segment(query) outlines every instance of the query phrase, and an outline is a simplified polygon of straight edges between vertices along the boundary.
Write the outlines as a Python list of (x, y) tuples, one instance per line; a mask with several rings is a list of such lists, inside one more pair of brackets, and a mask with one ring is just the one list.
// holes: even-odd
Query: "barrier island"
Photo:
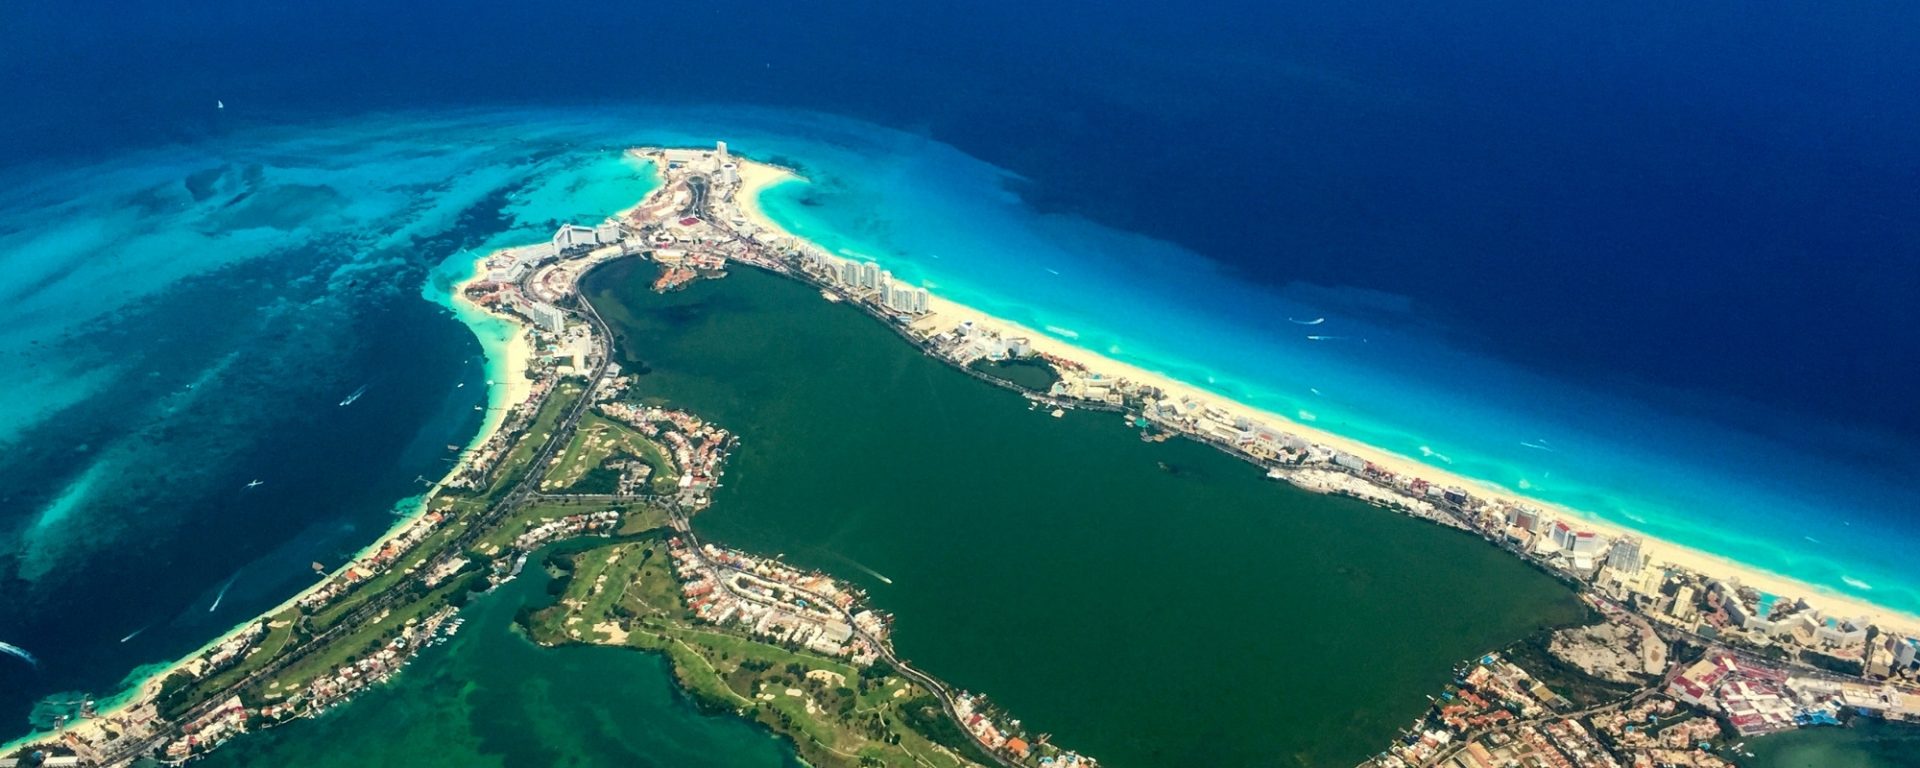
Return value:
[[(405, 523), (301, 594), (162, 672), (130, 699), (10, 746), (20, 764), (126, 765), (142, 759), (192, 761), (243, 734), (326, 714), (462, 630), (467, 603), (524, 577), (546, 585), (549, 600), (514, 619), (542, 646), (620, 646), (657, 654), (701, 709), (741, 716), (781, 736), (808, 765), (1095, 765), (1079, 748), (1119, 764), (1247, 764), (1508, 765), (1726, 764), (1745, 752), (1745, 738), (1865, 717), (1920, 718), (1912, 619), (1643, 537), (1320, 432), (947, 301), (868, 260), (829, 253), (782, 230), (755, 201), (794, 172), (740, 157), (714, 149), (637, 149), (663, 182), (647, 199), (603, 223), (563, 225), (549, 241), (488, 253), (456, 292), (466, 310), (515, 324), (488, 356), (501, 372), (483, 431)], [(729, 301), (787, 301), (799, 291), (837, 305), (831, 328), (882, 326), (925, 354), (908, 361), (867, 357), (814, 328), (724, 326)], [(1426, 702), (1381, 694), (1388, 678), (1433, 689)], [(810, 365), (877, 378), (887, 387), (808, 375)], [(718, 296), (705, 283), (736, 272), (742, 295)], [(1025, 421), (980, 431), (987, 407)], [(1152, 504), (1157, 514), (1115, 521), (1106, 512)], [(1248, 508), (1310, 498), (1286, 516)], [(1357, 745), (1412, 718), (1390, 744)], [(641, 287), (659, 303), (644, 307), (622, 295)], [(781, 388), (828, 388), (786, 400)], [(1023, 474), (1076, 481), (1018, 483)], [(784, 407), (834, 401), (839, 409)]]

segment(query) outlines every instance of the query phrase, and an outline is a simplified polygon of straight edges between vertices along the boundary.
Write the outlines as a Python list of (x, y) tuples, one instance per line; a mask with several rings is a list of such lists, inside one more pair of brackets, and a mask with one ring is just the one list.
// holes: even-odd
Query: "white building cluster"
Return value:
[(1717, 596), (1732, 626), (1748, 632), (1750, 638), (1763, 637), (1778, 641), (1786, 641), (1842, 658), (1859, 658), (1867, 651), (1868, 623), (1864, 620), (1825, 616), (1802, 600), (1789, 601), (1764, 598), (1756, 590), (1742, 589), (1738, 582), (1715, 579), (1711, 583), (1711, 593)]
[(624, 243), (626, 232), (617, 221), (610, 220), (595, 227), (572, 224), (559, 226), (548, 242), (506, 249), (497, 253), (489, 263), (488, 279), (497, 283), (516, 283), (547, 260), (570, 255), (582, 254), (599, 247)]
[(779, 562), (705, 544), (696, 552), (677, 537), (670, 540), (670, 552), (689, 610), (699, 619), (720, 626), (739, 626), (755, 637), (796, 645), (830, 656), (845, 657), (860, 665), (872, 664), (879, 652), (857, 634), (854, 627), (884, 641), (885, 622), (867, 610), (848, 615), (857, 600), (848, 590), (824, 575), (799, 571)]
[[(698, 173), (718, 174), (729, 165), (735, 165), (724, 141), (718, 141), (712, 150), (693, 148), (665, 148), (657, 150), (657, 154), (665, 164), (661, 171), (687, 169)], [(644, 154), (655, 150), (642, 150)]]
[(1599, 563), (1603, 562), (1623, 576), (1637, 575), (1644, 566), (1645, 560), (1638, 539), (1627, 539), (1613, 552), (1609, 550), (1610, 540), (1599, 533), (1581, 528), (1565, 520), (1557, 520), (1540, 510), (1526, 506), (1508, 506), (1503, 510), (1507, 538), (1533, 554), (1546, 558), (1564, 560), (1565, 568), (1580, 573), (1591, 573)]
[[(967, 321), (959, 324), (951, 330), (933, 335), (927, 342), (935, 353), (948, 358), (963, 367), (982, 359), (994, 361), (1031, 358), (1037, 355), (1027, 337), (1006, 337), (997, 332)], [(1102, 393), (1095, 393), (1083, 399), (1102, 399)], [(1094, 386), (1105, 386), (1095, 376)]]
[(539, 244), (506, 249), (496, 253), (488, 261), (489, 270), (488, 279), (492, 282), (506, 284), (516, 283), (530, 273), (540, 262), (553, 256), (551, 244)]
[(550, 240), (548, 255), (557, 256), (594, 248), (621, 243), (626, 237), (618, 221), (607, 221), (594, 228), (575, 224), (565, 224), (558, 229)]
[(548, 521), (537, 526), (532, 527), (514, 539), (513, 548), (530, 552), (545, 543), (564, 536), (571, 537), (591, 532), (608, 535), (620, 524), (620, 513), (612, 510), (603, 510), (594, 512), (576, 514)]
[(930, 294), (925, 289), (898, 281), (889, 271), (880, 267), (877, 263), (844, 258), (828, 254), (816, 248), (807, 248), (802, 253), (802, 264), (811, 272), (822, 277), (851, 296), (867, 299), (892, 312), (916, 316), (930, 312)]

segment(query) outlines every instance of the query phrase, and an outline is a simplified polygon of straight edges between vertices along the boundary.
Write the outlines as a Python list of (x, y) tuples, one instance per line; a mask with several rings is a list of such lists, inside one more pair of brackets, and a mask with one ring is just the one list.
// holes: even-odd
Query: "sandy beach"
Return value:
[[(465, 292), (469, 286), (487, 278), (486, 258), (476, 259), (470, 276), (452, 287), (452, 298), (457, 306), (457, 313), (480, 337), (487, 362), (489, 393), (486, 416), (474, 438), (467, 446), (468, 451), (484, 444), (494, 436), (510, 410), (525, 401), (531, 394), (534, 382), (525, 374), (534, 350), (526, 329), (515, 316), (487, 312), (485, 308), (467, 299)], [(474, 323), (468, 314), (492, 318), (510, 325), (512, 330), (506, 339), (489, 339), (487, 332)]]
[[(1644, 540), (1643, 551), (1652, 565), (1669, 564), (1790, 598), (1803, 597), (1826, 615), (1866, 620), (1903, 633), (1920, 634), (1920, 617), (1733, 561), (1727, 558), (1669, 542), (1489, 482), (1467, 478), (1315, 427), (1276, 413), (1249, 406), (1170, 376), (1118, 361), (1054, 336), (934, 295), (929, 299), (930, 313), (914, 322), (916, 327), (945, 329), (967, 320), (1007, 337), (1026, 337), (1037, 351), (1077, 362), (1107, 378), (1128, 380), (1158, 388), (1172, 398), (1204, 402), (1335, 449), (1353, 454), (1399, 474), (1423, 478), (1434, 484), (1466, 488), (1481, 496), (1549, 511), (1609, 537), (1632, 535)], [(490, 254), (474, 259), (471, 274), (451, 288), (452, 309), (480, 338), (486, 358), (489, 382), (486, 417), (467, 446), (469, 450), (485, 444), (498, 432), (508, 412), (532, 396), (534, 381), (525, 374), (534, 352), (526, 327), (515, 317), (493, 313), (464, 297), (466, 287), (487, 277)], [(383, 534), (323, 578), (261, 614), (208, 641), (198, 649), (147, 677), (138, 687), (103, 702), (97, 717), (71, 724), (68, 730), (97, 737), (98, 731), (156, 696), (163, 680), (247, 626), (290, 607), (325, 584), (342, 569), (391, 540), (422, 516), (439, 484)], [(734, 201), (741, 215), (755, 226), (793, 236), (766, 214), (758, 199), (768, 188), (803, 178), (789, 170), (736, 157), (742, 185)], [(51, 734), (38, 732), (7, 743), (8, 748), (46, 740)], [(616, 215), (623, 218), (642, 201)]]
[(800, 176), (786, 169), (736, 157), (741, 185), (735, 196), (734, 202), (742, 215), (757, 226), (773, 231), (785, 233), (785, 229), (773, 221), (762, 208), (759, 198), (767, 189), (785, 182), (803, 180)]
[[(488, 442), (500, 429), (508, 412), (531, 396), (533, 383), (525, 373), (534, 348), (519, 318), (491, 313), (465, 297), (465, 287), (486, 277), (486, 257), (475, 258), (471, 275), (451, 288), (455, 312), (480, 338), (492, 384), (488, 387), (487, 412), (478, 431), (465, 447), (469, 451)], [(247, 627), (291, 607), (326, 584), (351, 564), (378, 550), (421, 518), (439, 487), (438, 483), (378, 538), (359, 550), (350, 559), (336, 565), (326, 579), (320, 579), (260, 614), (238, 624), (147, 677), (137, 688), (121, 692), (100, 704), (96, 717), (71, 723), (67, 730), (94, 738), (114, 718), (123, 717), (157, 696), (164, 680)], [(475, 321), (481, 318), (491, 318), (509, 323), (512, 330), (504, 339), (492, 337), (488, 329)], [(51, 733), (33, 733), (3, 745), (6, 749), (45, 740)]]
[[(1464, 488), (1480, 496), (1540, 508), (1611, 538), (1630, 534), (1643, 540), (1643, 551), (1652, 565), (1668, 564), (1789, 598), (1801, 597), (1828, 616), (1863, 619), (1904, 633), (1920, 634), (1920, 615), (1893, 610), (1856, 597), (1732, 561), (1728, 558), (1658, 539), (1570, 508), (1526, 496), (1520, 492), (1485, 481), (1468, 478), (1312, 426), (1276, 413), (1249, 406), (1170, 376), (1111, 359), (1051, 335), (934, 295), (930, 300), (931, 313), (915, 322), (916, 327), (945, 329), (967, 320), (1007, 337), (1027, 337), (1035, 350), (1075, 361), (1110, 379), (1124, 379), (1156, 387), (1175, 399), (1188, 398), (1213, 405), (1332, 448), (1353, 454), (1398, 474), (1423, 478), (1434, 484)], [(800, 177), (790, 171), (737, 157), (742, 183), (735, 202), (743, 216), (757, 226), (793, 236), (767, 215), (757, 198), (769, 188)]]

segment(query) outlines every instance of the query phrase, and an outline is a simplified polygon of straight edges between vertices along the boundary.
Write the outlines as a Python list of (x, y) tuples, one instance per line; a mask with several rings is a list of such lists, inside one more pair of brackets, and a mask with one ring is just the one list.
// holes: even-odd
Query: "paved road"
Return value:
[(1573, 712), (1553, 713), (1510, 722), (1498, 727), (1471, 732), (1458, 738), (1446, 749), (1439, 752), (1432, 758), (1420, 764), (1420, 768), (1427, 768), (1441, 764), (1478, 739), (1498, 733), (1504, 733), (1522, 726), (1582, 718), (1636, 704), (1667, 687), (1673, 679), (1684, 671), (1685, 665), (1675, 663), (1659, 680), (1619, 699)]
[[(460, 536), (452, 540), (422, 568), (415, 570), (421, 576), (396, 584), (349, 613), (330, 628), (314, 636), (289, 655), (275, 660), (208, 698), (173, 721), (190, 722), (213, 711), (223, 702), (252, 685), (267, 679), (339, 637), (343, 637), (411, 592), (411, 587), (437, 566), (462, 553), (505, 515), (536, 496), (535, 490), (547, 472), (551, 459), (568, 442), (580, 419), (589, 408), (611, 360), (610, 336), (603, 321), (588, 303), (582, 300), (575, 314), (593, 325), (600, 360), (578, 400), (553, 430), (529, 466), (529, 472), (507, 495), (490, 507)], [(111, 765), (135, 759), (148, 753), (167, 738), (164, 729), (153, 737), (100, 756), (104, 764)]]
[[(576, 307), (561, 306), (592, 326), (599, 361), (581, 394), (532, 459), (528, 474), (505, 496), (484, 511), (476, 521), (415, 572), (423, 575), (461, 553), (500, 519), (527, 501), (548, 498), (536, 490), (550, 468), (550, 461), (563, 446), (567, 445), (580, 419), (588, 410), (612, 360), (611, 331), (594, 307), (579, 292), (577, 282), (569, 290)], [(296, 649), (294, 653), (275, 660), (215, 694), (177, 718), (174, 722), (190, 722), (215, 710), (222, 702), (279, 672), (337, 638), (346, 636), (405, 596), (421, 577), (416, 577), (390, 587)], [(841, 614), (855, 634), (879, 650), (879, 654), (901, 674), (933, 693), (949, 717), (960, 724), (954, 693), (943, 683), (898, 658), (889, 645), (855, 626), (850, 615), (819, 596), (797, 589)], [(167, 728), (151, 738), (101, 756), (103, 764), (116, 765), (146, 755), (166, 739)], [(705, 176), (693, 175), (686, 179), (692, 198), (682, 214), (706, 217), (710, 183)], [(699, 543), (683, 511), (676, 505), (669, 506), (674, 527), (684, 532), (697, 555)], [(1016, 768), (1016, 764), (982, 746), (982, 751), (1003, 767)], [(522, 279), (520, 289), (528, 296), (532, 273)]]
[(695, 174), (687, 177), (686, 183), (691, 195), (688, 205), (683, 208), (682, 215), (697, 217), (711, 221), (708, 217), (708, 196), (710, 185), (708, 178), (703, 175)]
[[(854, 623), (852, 615), (825, 596), (791, 585), (782, 586), (808, 598), (810, 603), (831, 609), (846, 622), (856, 636), (876, 649), (879, 655), (903, 676), (924, 687), (939, 700), (945, 713), (966, 732), (957, 710), (955, 693), (938, 679), (913, 667), (895, 654), (889, 643), (867, 632)], [(674, 526), (688, 542), (690, 555), (716, 573), (723, 573), (733, 569), (710, 562), (700, 548), (700, 541), (681, 509), (675, 507), (670, 510)], [(981, 744), (981, 751), (1005, 768), (1018, 768), (1017, 764)], [(732, 592), (732, 585), (721, 579), (722, 586)], [(747, 599), (736, 592), (736, 596)]]

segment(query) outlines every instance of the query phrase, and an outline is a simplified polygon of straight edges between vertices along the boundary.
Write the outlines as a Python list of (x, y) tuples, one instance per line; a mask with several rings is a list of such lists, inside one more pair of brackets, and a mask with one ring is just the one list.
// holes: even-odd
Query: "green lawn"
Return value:
[(601, 502), (546, 501), (525, 505), (513, 511), (475, 541), (471, 548), (486, 557), (495, 557), (526, 531), (548, 521), (576, 514), (595, 512), (610, 509), (624, 509), (622, 526), (615, 532), (622, 534), (639, 533), (665, 525), (667, 517), (665, 510), (650, 504), (634, 503), (611, 505)]
[(267, 618), (268, 630), (254, 650), (237, 664), (215, 675), (203, 679), (193, 689), (196, 699), (210, 692), (217, 692), (263, 667), (287, 648), (298, 613), (298, 608), (292, 608)]
[(254, 692), (263, 700), (276, 700), (293, 691), (303, 689), (311, 680), (351, 660), (359, 658), (389, 640), (409, 621), (423, 616), (445, 606), (450, 595), (468, 589), (470, 578), (454, 578), (436, 589), (391, 608), (379, 619), (332, 640), (258, 685)]
[(622, 525), (616, 532), (620, 535), (634, 535), (665, 527), (668, 522), (668, 515), (665, 508), (649, 504), (628, 505)]
[[(909, 765), (946, 767), (970, 764), (916, 731), (903, 711), (910, 701), (923, 700), (926, 692), (895, 676), (863, 682), (858, 669), (843, 661), (757, 642), (732, 630), (693, 624), (680, 595), (663, 539), (649, 538), (591, 549), (570, 555), (571, 575), (554, 604), (529, 616), (531, 635), (543, 642), (616, 643), (616, 637), (592, 629), (603, 622), (624, 623), (626, 635), (620, 644), (666, 655), (681, 686), (708, 707), (735, 712), (762, 723), (793, 740), (805, 761), (816, 766)], [(833, 678), (808, 677), (808, 672), (826, 672)]]
[(671, 492), (677, 483), (675, 468), (664, 448), (628, 426), (594, 413), (583, 415), (569, 445), (541, 487), (546, 491), (562, 491), (575, 488), (593, 470), (602, 466), (611, 459), (625, 457), (639, 460), (653, 469), (650, 481), (655, 493)]
[(528, 465), (536, 452), (543, 446), (565, 413), (572, 408), (582, 394), (584, 385), (570, 380), (563, 380), (555, 386), (523, 433), (514, 438), (514, 445), (494, 471), (494, 479), (482, 496), (487, 502), (496, 499), (514, 486), (531, 469)]

